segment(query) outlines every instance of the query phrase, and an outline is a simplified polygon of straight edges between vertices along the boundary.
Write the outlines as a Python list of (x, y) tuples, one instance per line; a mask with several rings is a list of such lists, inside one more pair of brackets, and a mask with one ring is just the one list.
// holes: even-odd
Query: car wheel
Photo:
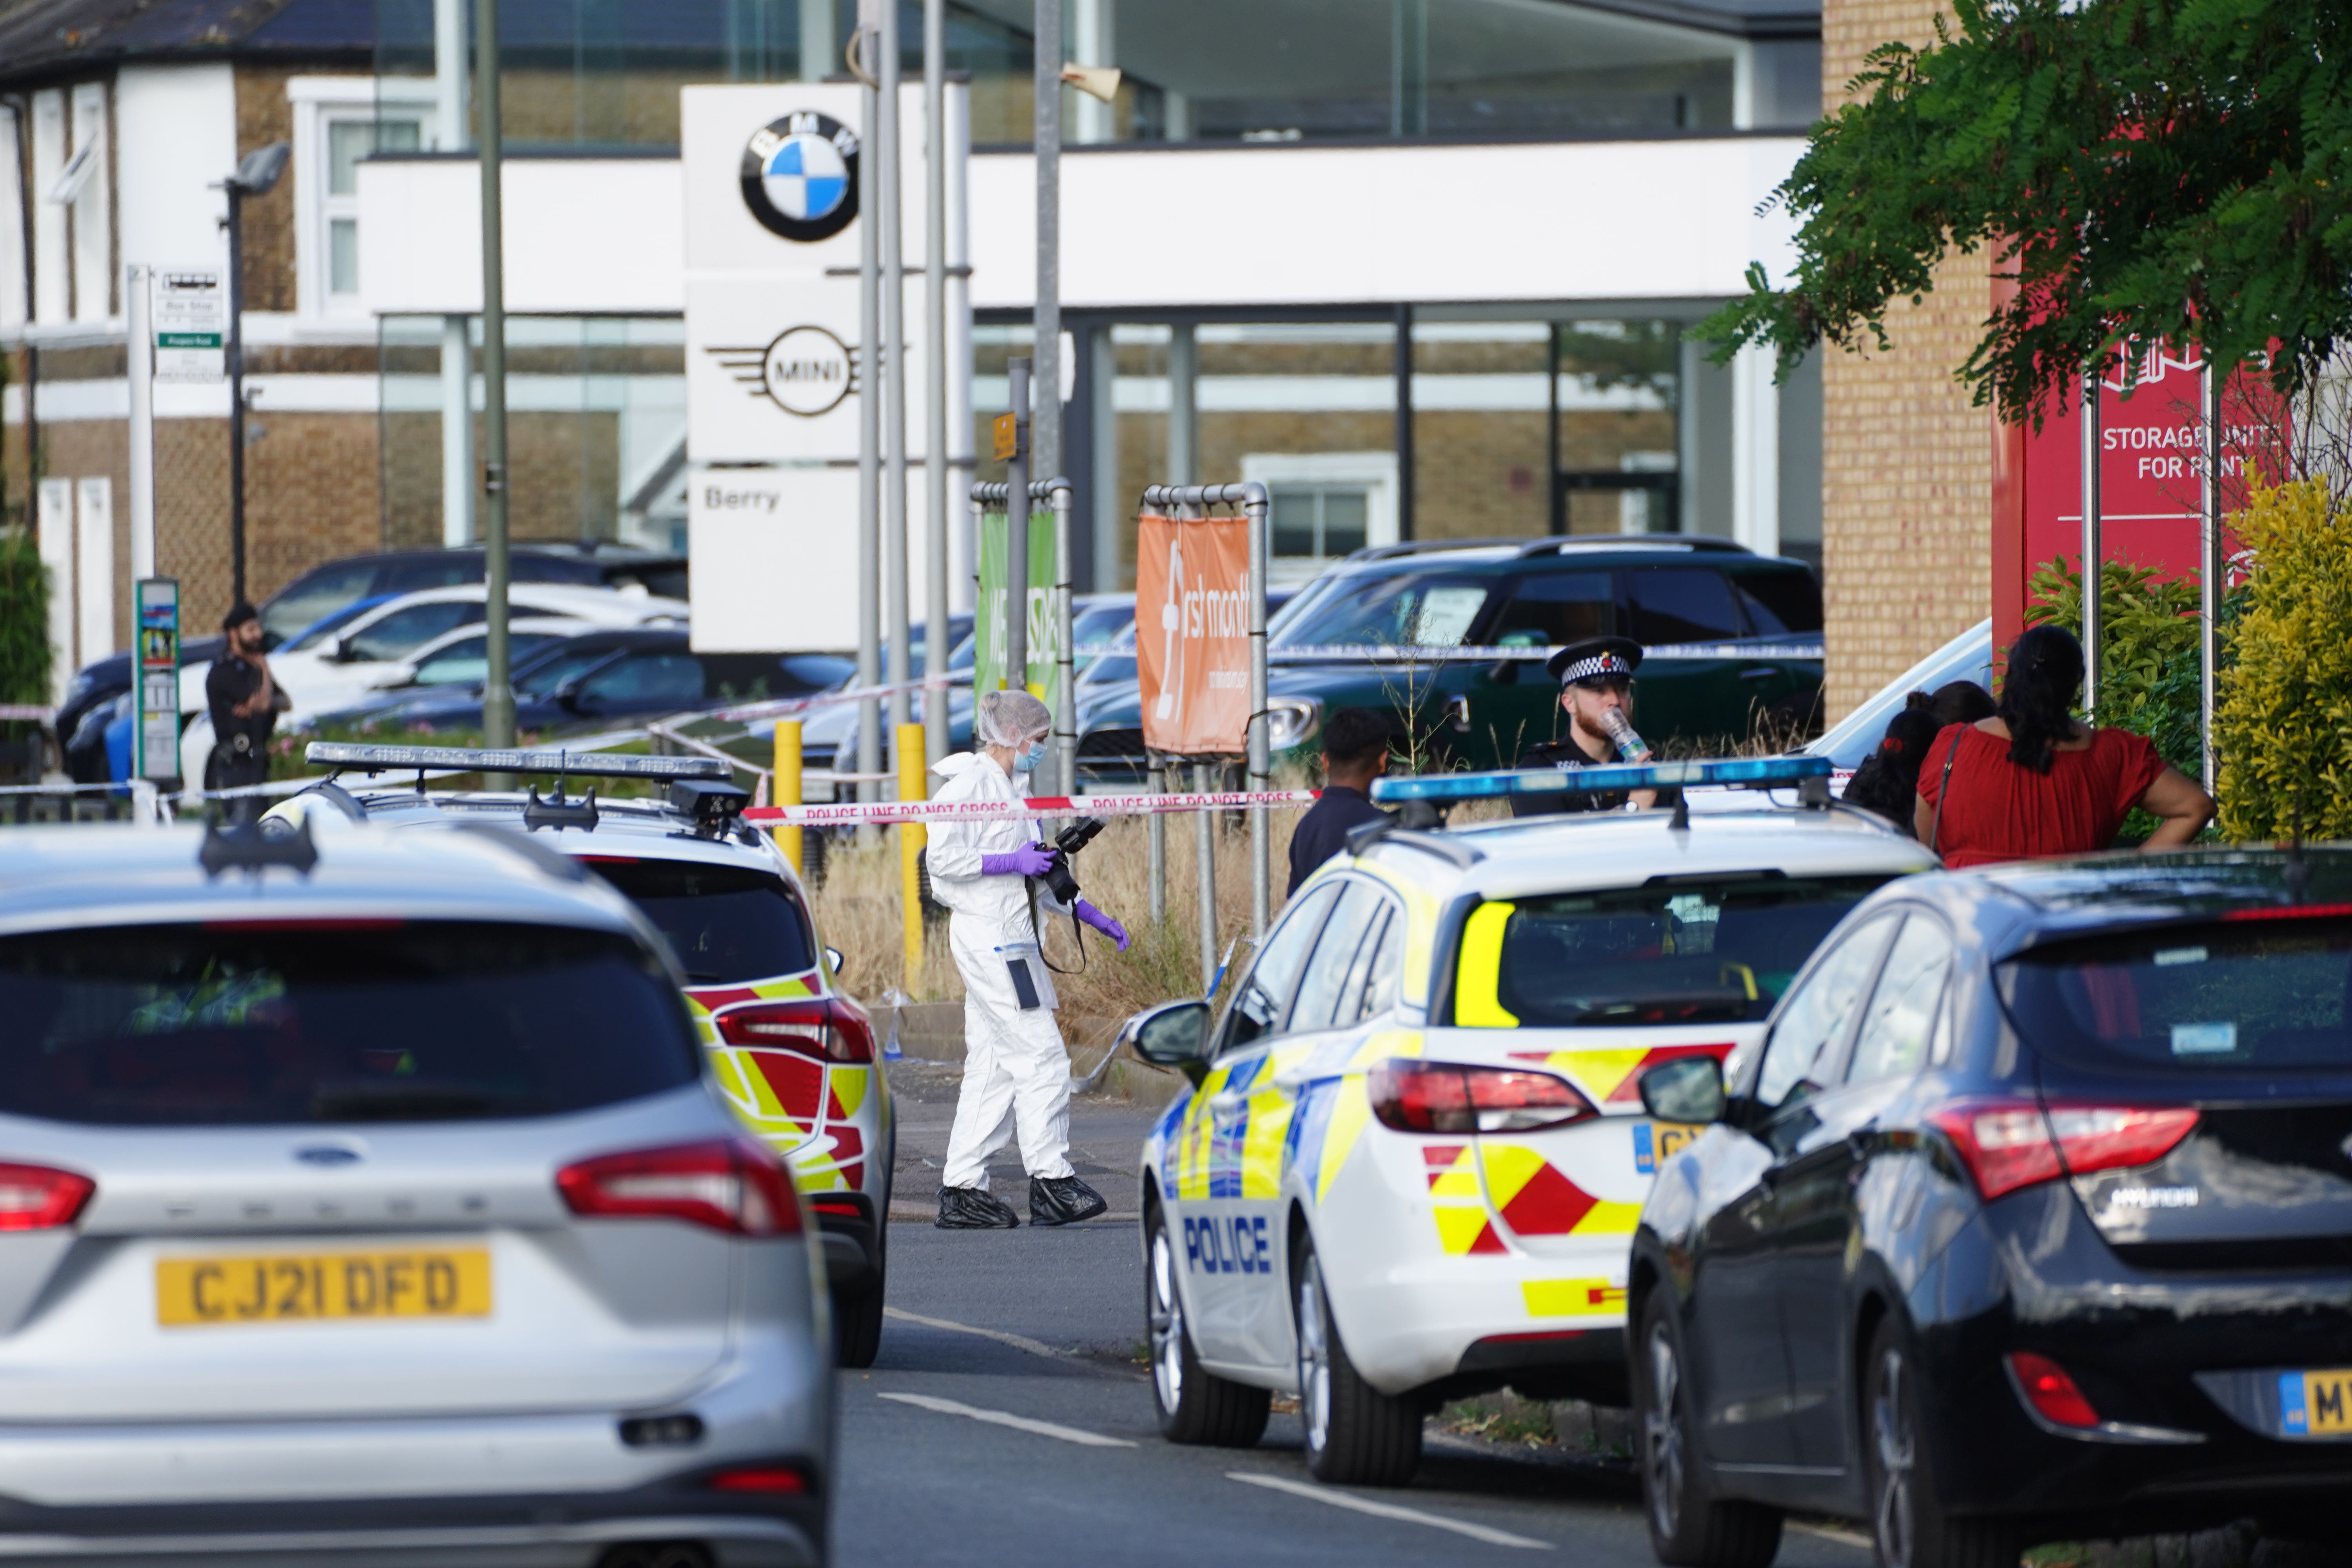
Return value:
[(1308, 1469), (1318, 1479), (1330, 1483), (1396, 1486), (1409, 1483), (1419, 1466), (1422, 1446), (1422, 1415), (1415, 1400), (1384, 1394), (1364, 1381), (1354, 1369), (1331, 1314), (1318, 1261), (1310, 1243), (1304, 1248), (1295, 1275), (1301, 1415)]
[(2017, 1568), (2020, 1550), (2016, 1533), (2002, 1521), (1953, 1517), (1937, 1501), (1924, 1442), (1916, 1360), (1899, 1323), (1891, 1316), (1879, 1324), (1869, 1348), (1864, 1405), (1864, 1450), (1876, 1559), (1882, 1568)]
[[(878, 1352), (885, 1314), (889, 1196), (890, 1188), (887, 1181), (877, 1194), (874, 1269), (869, 1281), (851, 1292), (836, 1292), (834, 1300), (836, 1364), (847, 1368), (871, 1367)], [(882, 1164), (885, 1171), (895, 1171), (895, 1128), (888, 1144), (892, 1158)]]
[(1201, 1369), (1185, 1322), (1178, 1278), (1179, 1264), (1161, 1207), (1153, 1202), (1147, 1213), (1147, 1317), (1155, 1396), (1160, 1431), (1167, 1439), (1178, 1444), (1244, 1447), (1256, 1444), (1270, 1415), (1270, 1392), (1220, 1378)]
[(1680, 1342), (1668, 1293), (1661, 1288), (1649, 1293), (1642, 1315), (1633, 1386), (1644, 1509), (1654, 1556), (1675, 1568), (1765, 1568), (1777, 1555), (1783, 1523), (1780, 1510), (1751, 1502), (1714, 1500), (1706, 1496)]

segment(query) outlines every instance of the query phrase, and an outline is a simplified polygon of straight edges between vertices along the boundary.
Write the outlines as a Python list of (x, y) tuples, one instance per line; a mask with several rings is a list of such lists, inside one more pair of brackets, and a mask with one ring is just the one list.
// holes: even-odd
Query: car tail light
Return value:
[(2175, 1148), (2196, 1126), (2200, 1113), (2193, 1108), (2143, 1108), (2054, 1104), (2045, 1108), (2028, 1101), (1967, 1101), (1932, 1112), (1927, 1119), (1951, 1140), (1983, 1197), (1989, 1200), (2019, 1189), (2067, 1175), (2153, 1163)]
[(96, 1189), (94, 1182), (78, 1173), (29, 1164), (0, 1163), (0, 1231), (24, 1231), (54, 1228), (70, 1225), (78, 1216)]
[(799, 1201), (788, 1172), (765, 1146), (747, 1138), (729, 1138), (691, 1144), (610, 1154), (573, 1163), (557, 1172), (556, 1184), (570, 1210), (580, 1215), (676, 1219), (744, 1237), (801, 1235), (803, 1226)]
[(2099, 1426), (2101, 1417), (2067, 1373), (2053, 1361), (2033, 1352), (2011, 1352), (2006, 1359), (2019, 1392), (2035, 1412), (2055, 1426), (2089, 1430)]
[(800, 1469), (793, 1466), (772, 1465), (738, 1468), (720, 1471), (710, 1477), (707, 1483), (709, 1489), (725, 1492), (778, 1495), (802, 1495), (809, 1490), (808, 1477)]
[(847, 1063), (869, 1063), (874, 1059), (873, 1031), (864, 1013), (840, 998), (816, 997), (744, 1005), (717, 1014), (713, 1020), (721, 1038), (730, 1045), (789, 1049), (821, 1059)]
[(1598, 1114), (1591, 1103), (1563, 1079), (1542, 1072), (1391, 1058), (1376, 1065), (1368, 1076), (1367, 1089), (1374, 1114), (1382, 1124), (1401, 1131), (1448, 1134), (1527, 1131), (1569, 1124)]

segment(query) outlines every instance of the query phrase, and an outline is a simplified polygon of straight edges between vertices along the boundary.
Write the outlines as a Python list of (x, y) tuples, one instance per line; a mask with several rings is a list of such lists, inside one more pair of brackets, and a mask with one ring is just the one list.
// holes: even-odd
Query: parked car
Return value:
[(2333, 1541), (2352, 1469), (2352, 853), (2262, 849), (2099, 857), (1906, 878), (1853, 910), (1780, 1001), (1767, 1035), (1730, 1054), (1651, 1066), (1639, 1089), (1652, 1117), (1705, 1129), (1662, 1164), (1633, 1240), (1627, 1311), (1647, 1522), (1660, 1561), (1701, 1568), (1756, 1568), (1772, 1559), (1785, 1514), (1840, 1514), (1869, 1522), (1882, 1563), (1916, 1568), (2011, 1568), (2033, 1542), (2193, 1530), (2251, 1515), (2285, 1535)]
[(1653, 1171), (1692, 1130), (1641, 1114), (1633, 1084), (1643, 1063), (1752, 1047), (1774, 999), (1843, 913), (1882, 883), (1934, 864), (1925, 848), (1854, 813), (1750, 807), (1680, 823), (1667, 812), (1522, 818), (1435, 834), (1370, 824), (1295, 895), (1213, 1022), (1207, 1001), (1173, 1001), (1131, 1019), (1122, 1037), (1146, 1059), (1182, 1068), (1192, 1081), (1152, 1130), (1140, 1159), (1148, 1328), (1160, 1428), (1172, 1442), (1251, 1446), (1263, 1432), (1272, 1391), (1299, 1394), (1308, 1470), (1328, 1483), (1403, 1485), (1419, 1465), (1423, 1416), (1440, 1401), (1508, 1384), (1528, 1397), (1622, 1401), (1627, 1243)]
[(1996, 690), (1992, 624), (1989, 618), (1958, 635), (1882, 689), (1803, 749), (1807, 754), (1830, 757), (1841, 776), (1850, 774), (1878, 745), (1889, 722), (1913, 691), (1931, 692), (1952, 680), (1974, 680), (1990, 692)]
[[(1654, 743), (1801, 731), (1818, 722), (1822, 661), (1820, 586), (1803, 563), (1756, 555), (1727, 541), (1695, 537), (1594, 536), (1461, 547), (1436, 542), (1362, 550), (1307, 585), (1269, 630), (1269, 710), (1276, 752), (1310, 752), (1324, 714), (1339, 706), (1363, 707), (1390, 715), (1401, 748), (1433, 766), (1510, 767), (1528, 747), (1557, 736), (1558, 687), (1542, 670), (1549, 650), (1587, 636), (1631, 635), (1650, 650), (1636, 680), (1635, 725)], [(1142, 768), (1140, 693), (1095, 707), (1081, 731), (1081, 755), (1105, 767), (1122, 758)], [(1412, 654), (1375, 654), (1374, 648), (1412, 648)]]
[(0, 1443), (8, 1475), (0, 1556), (56, 1561), (599, 1563), (677, 1552), (693, 1561), (822, 1562), (834, 1456), (833, 1366), (814, 1228), (782, 1163), (739, 1127), (700, 1050), (661, 933), (619, 892), (514, 835), (457, 831), (210, 834), (195, 827), (23, 828), (0, 842), (1, 1137), (6, 1147), (6, 1277), (16, 1303), (0, 1330)]
[[(483, 581), (485, 552), (478, 545), (448, 549), (395, 551), (342, 558), (309, 569), (259, 605), (267, 648), (273, 651), (324, 617), (364, 598), (382, 600), (400, 594)], [(639, 590), (661, 598), (688, 598), (686, 558), (611, 544), (518, 543), (510, 548), (511, 580)], [(128, 652), (120, 652), (85, 666), (72, 679), (56, 721), (59, 738), (74, 745), (86, 712), (131, 689)], [(183, 626), (182, 667), (208, 664), (219, 656), (225, 640), (209, 626)], [(104, 771), (97, 771), (77, 782), (104, 782)]]

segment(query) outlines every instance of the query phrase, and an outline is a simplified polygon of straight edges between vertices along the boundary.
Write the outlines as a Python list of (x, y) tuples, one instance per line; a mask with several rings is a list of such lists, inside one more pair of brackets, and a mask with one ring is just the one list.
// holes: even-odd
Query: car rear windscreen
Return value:
[(2004, 1003), (2022, 1038), (2052, 1058), (2084, 1069), (2199, 1073), (2352, 1068), (2352, 920), (2263, 910), (2258, 915), (2197, 926), (2170, 926), (2069, 942), (2029, 952), (1997, 967), (1997, 979)]
[(748, 868), (651, 858), (586, 857), (587, 864), (638, 905), (668, 939), (688, 980), (697, 984), (749, 982), (803, 973), (815, 966), (814, 943), (806, 918), (782, 878)]
[(635, 942), (611, 933), (500, 922), (391, 921), (235, 921), (57, 931), (0, 939), (0, 1112), (98, 1125), (236, 1125), (466, 1120), (561, 1114), (628, 1100), (693, 1082), (700, 1057), (674, 988)]
[(1793, 878), (1776, 874), (1711, 880), (1674, 879), (1642, 887), (1488, 903), (1473, 911), (1465, 929), (1457, 997), (1457, 1023), (1505, 1022), (1474, 1016), (1471, 999), (1487, 995), (1521, 1026), (1606, 1026), (1761, 1020), (1828, 932), (1854, 904), (1887, 879), (1883, 877)]

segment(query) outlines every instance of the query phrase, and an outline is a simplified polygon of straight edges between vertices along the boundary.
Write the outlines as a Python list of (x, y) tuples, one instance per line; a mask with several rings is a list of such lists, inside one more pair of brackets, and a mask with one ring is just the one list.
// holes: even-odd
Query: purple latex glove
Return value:
[(985, 876), (1017, 875), (1027, 877), (1043, 875), (1052, 864), (1052, 852), (1033, 844), (1002, 854), (982, 854), (982, 871)]
[(1074, 912), (1078, 920), (1115, 942), (1118, 952), (1124, 952), (1129, 947), (1129, 938), (1123, 927), (1114, 919), (1097, 909), (1082, 898), (1074, 904)]

